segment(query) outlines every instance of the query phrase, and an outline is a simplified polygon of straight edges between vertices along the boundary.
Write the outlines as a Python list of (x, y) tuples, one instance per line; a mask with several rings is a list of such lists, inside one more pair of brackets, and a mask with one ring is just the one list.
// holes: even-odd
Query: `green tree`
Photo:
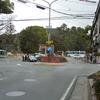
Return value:
[(56, 34), (51, 35), (51, 40), (53, 40), (54, 47), (55, 51), (54, 49), (55, 52), (59, 51), (63, 51), (63, 45), (61, 44), (63, 44), (62, 40), (62, 36), (56, 33)]
[(38, 52), (39, 46), (39, 44), (45, 44), (47, 40), (46, 28), (45, 30), (43, 27), (35, 26), (31, 26), (27, 27), (27, 28), (22, 30), (19, 35), (20, 45), (21, 51), (23, 51), (25, 53), (31, 53)]
[[(92, 26), (86, 26), (85, 29), (80, 27), (76, 27), (74, 26), (70, 28), (69, 27), (68, 29), (66, 24), (62, 24), (61, 27), (59, 27), (57, 28), (58, 32), (57, 34), (59, 34), (61, 38), (60, 40), (59, 37), (57, 38), (59, 39), (58, 42), (60, 41), (62, 46), (62, 50), (61, 48), (60, 50), (67, 51), (80, 51), (78, 50), (88, 51), (88, 50), (90, 47), (90, 35), (87, 35), (89, 29), (90, 31), (91, 27)], [(56, 50), (58, 48), (59, 51), (59, 49), (59, 47), (56, 46)], [(56, 41), (57, 43), (57, 40)]]
[(60, 26), (62, 27), (57, 27), (58, 34), (60, 35), (61, 39), (60, 38), (62, 46), (62, 51), (65, 51), (66, 50), (67, 40), (69, 37), (69, 31), (70, 29), (66, 27), (68, 26), (64, 23)]
[(10, 4), (10, 0), (0, 0), (0, 14), (4, 13), (5, 14), (9, 14), (13, 13), (14, 5), (15, 4), (11, 2)]
[(0, 37), (0, 48), (2, 49), (6, 49), (6, 50), (11, 52), (15, 52), (14, 43), (16, 36), (16, 34), (1, 34)]
[(92, 26), (88, 25), (85, 27), (85, 33), (88, 34), (88, 30), (89, 32), (92, 28)]
[[(7, 27), (10, 25), (11, 21), (12, 18), (14, 18), (9, 15), (9, 14), (13, 13), (14, 7), (14, 3), (12, 2), (9, 1), (11, 0), (0, 0), (0, 14), (4, 14), (0, 16), (2, 17), (0, 17), (1, 18), (0, 25), (0, 33), (2, 33), (1, 29), (2, 31), (3, 29), (3, 33), (6, 28)], [(7, 20), (8, 21), (3, 21), (3, 20)]]

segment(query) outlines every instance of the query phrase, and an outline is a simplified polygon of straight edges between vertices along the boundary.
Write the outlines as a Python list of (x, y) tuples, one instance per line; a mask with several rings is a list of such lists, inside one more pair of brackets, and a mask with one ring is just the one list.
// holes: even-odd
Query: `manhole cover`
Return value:
[(12, 96), (12, 97), (25, 95), (25, 92), (19, 91), (14, 91), (6, 93), (6, 96)]
[(36, 81), (36, 79), (26, 79), (23, 81), (32, 81), (30, 82), (35, 81)]

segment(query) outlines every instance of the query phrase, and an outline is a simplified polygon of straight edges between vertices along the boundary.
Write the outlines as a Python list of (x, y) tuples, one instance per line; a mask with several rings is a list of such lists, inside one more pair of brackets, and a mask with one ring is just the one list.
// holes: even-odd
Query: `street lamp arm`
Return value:
[(41, 0), (49, 4), (49, 5), (51, 4), (47, 1), (45, 0)]
[(59, 0), (55, 0), (50, 3), (51, 4), (55, 2)]
[(49, 6), (53, 3), (57, 1), (59, 0), (55, 0), (50, 3), (48, 1), (44, 0), (41, 0), (49, 4)]

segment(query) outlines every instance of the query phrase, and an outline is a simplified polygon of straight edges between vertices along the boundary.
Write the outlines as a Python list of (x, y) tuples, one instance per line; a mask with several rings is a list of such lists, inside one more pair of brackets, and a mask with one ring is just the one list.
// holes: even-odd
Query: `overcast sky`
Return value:
[[(68, 27), (76, 26), (77, 27), (81, 27), (83, 28), (88, 25), (92, 25), (92, 23), (93, 19), (83, 19), (85, 18), (78, 19), (74, 18), (73, 13), (74, 15), (77, 14), (94, 14), (96, 10), (97, 6), (99, 0), (90, 0), (92, 1), (96, 1), (96, 3), (87, 2), (83, 1), (75, 0), (59, 0), (57, 1), (53, 3), (52, 2), (51, 9), (54, 9), (52, 10), (51, 11), (51, 20), (50, 20), (52, 28), (60, 27), (64, 22)], [(12, 2), (14, 2), (15, 7), (13, 16), (14, 15), (16, 15), (15, 20), (28, 19), (35, 19), (31, 21), (14, 21), (13, 23), (15, 26), (15, 30), (16, 28), (17, 32), (19, 32), (23, 29), (24, 29), (29, 26), (43, 26), (45, 28), (47, 26), (49, 26), (49, 19), (46, 18), (49, 18), (49, 11), (48, 6), (49, 7), (48, 3), (47, 3), (42, 0), (30, 0), (30, 3), (29, 0), (27, 0), (27, 3), (22, 3), (17, 0), (10, 0)], [(36, 4), (41, 5), (48, 8), (45, 9), (45, 10), (40, 9), (36, 7)], [(54, 0), (45, 0), (49, 2), (49, 4)], [(71, 14), (71, 16), (70, 16), (66, 14)], [(59, 11), (60, 13), (56, 12)], [(42, 19), (45, 18), (47, 19)], [(53, 11), (54, 10), (56, 11)]]

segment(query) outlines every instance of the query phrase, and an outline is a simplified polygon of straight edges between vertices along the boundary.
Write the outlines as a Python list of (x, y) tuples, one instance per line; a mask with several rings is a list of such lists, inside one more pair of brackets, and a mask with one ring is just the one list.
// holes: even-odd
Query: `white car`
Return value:
[(42, 56), (47, 56), (44, 54), (38, 53), (34, 53), (33, 56), (37, 57), (35, 58)]
[(84, 58), (86, 56), (82, 55), (76, 54), (72, 57), (77, 58)]
[(37, 60), (38, 59), (34, 56), (29, 56), (27, 59), (27, 61), (32, 62), (36, 62)]

